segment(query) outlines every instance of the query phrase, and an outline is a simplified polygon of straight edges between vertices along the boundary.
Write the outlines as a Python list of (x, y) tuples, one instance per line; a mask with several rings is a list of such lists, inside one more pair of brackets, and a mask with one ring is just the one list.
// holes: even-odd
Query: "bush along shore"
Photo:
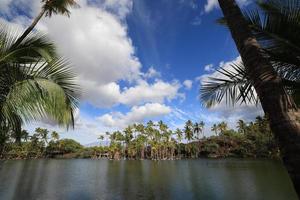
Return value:
[(280, 154), (277, 144), (269, 127), (267, 117), (257, 117), (254, 122), (246, 123), (242, 120), (237, 121), (236, 130), (228, 129), (227, 123), (223, 122), (213, 125), (209, 130), (215, 134), (206, 138), (205, 133), (205, 126), (204, 122), (194, 123), (188, 119), (183, 129), (170, 130), (167, 125), (160, 121), (157, 124), (150, 121), (145, 125), (141, 124), (136, 124), (127, 127), (122, 131), (108, 132), (104, 135), (99, 136), (100, 143), (106, 140), (110, 140), (109, 145), (86, 147), (71, 139), (59, 139), (59, 134), (55, 131), (50, 134), (47, 129), (37, 128), (33, 134), (29, 134), (26, 130), (22, 130), (22, 140), (19, 142), (15, 142), (13, 132), (8, 135), (1, 136), (1, 159), (26, 159), (49, 158), (85, 158), (98, 159), (102, 158), (119, 160), (123, 159), (138, 160), (136, 159), (163, 160), (168, 160), (192, 158), (226, 158), (230, 157), (243, 158), (279, 158)]

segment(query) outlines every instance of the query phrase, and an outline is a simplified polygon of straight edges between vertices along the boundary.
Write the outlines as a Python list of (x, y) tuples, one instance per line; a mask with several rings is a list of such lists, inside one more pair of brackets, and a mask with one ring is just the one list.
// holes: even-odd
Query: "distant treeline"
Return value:
[(51, 138), (49, 138), (50, 133), (47, 129), (37, 128), (34, 133), (30, 135), (27, 131), (23, 130), (21, 142), (15, 142), (13, 132), (5, 139), (1, 146), (1, 159), (8, 159), (52, 158), (91, 158), (96, 159), (100, 158), (117, 159), (140, 159), (163, 160), (169, 160), (187, 158), (198, 158), (202, 157), (217, 158), (235, 157), (242, 158), (279, 158), (279, 150), (268, 125), (269, 123), (266, 117), (257, 117), (255, 121), (247, 123), (242, 120), (238, 120), (236, 130), (229, 129), (226, 122), (215, 124), (210, 128), (215, 135), (208, 137), (205, 136), (205, 126), (204, 122), (194, 123), (189, 120), (185, 123), (184, 129), (170, 130), (166, 124), (162, 121), (155, 123), (149, 121), (146, 125), (140, 124), (135, 124), (126, 128), (122, 131), (117, 131), (100, 136), (98, 140), (103, 141), (109, 137), (110, 142), (110, 146), (105, 146), (85, 147), (71, 139), (59, 139), (59, 135), (56, 131), (51, 133)]

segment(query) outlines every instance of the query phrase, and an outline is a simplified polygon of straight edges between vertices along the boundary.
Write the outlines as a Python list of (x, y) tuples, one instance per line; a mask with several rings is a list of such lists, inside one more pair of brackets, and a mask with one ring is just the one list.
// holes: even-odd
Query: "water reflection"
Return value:
[(287, 199), (292, 200), (297, 198), (287, 174), (280, 162), (261, 160), (263, 161), (245, 160), (203, 160), (162, 161), (158, 162), (150, 161), (119, 161), (97, 160), (40, 160), (18, 161), (0, 161), (0, 199), (46, 199), (76, 199), (80, 200), (91, 199), (165, 199), (262, 199), (283, 200)]

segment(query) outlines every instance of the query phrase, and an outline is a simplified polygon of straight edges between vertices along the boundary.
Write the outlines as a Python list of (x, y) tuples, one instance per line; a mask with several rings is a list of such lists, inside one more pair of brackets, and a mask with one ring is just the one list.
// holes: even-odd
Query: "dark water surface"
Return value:
[(0, 162), (0, 199), (7, 200), (14, 199), (27, 200), (25, 199), (55, 200), (64, 199), (68, 200), (105, 199), (109, 200), (118, 199), (130, 200), (139, 199), (160, 199), (164, 200), (173, 199), (181, 199), (186, 200), (193, 199), (214, 200), (212, 199), (233, 200), (245, 200), (249, 199), (258, 200), (296, 200), (297, 196), (293, 189), (287, 173), (280, 162), (265, 160), (210, 160), (202, 159), (200, 160), (160, 161), (161, 162), (149, 161), (119, 161), (97, 160), (54, 160), (4, 161)]

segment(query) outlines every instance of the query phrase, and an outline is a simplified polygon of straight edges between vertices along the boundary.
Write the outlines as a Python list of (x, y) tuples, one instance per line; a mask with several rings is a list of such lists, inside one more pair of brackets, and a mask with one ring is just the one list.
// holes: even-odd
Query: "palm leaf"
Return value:
[(66, 125), (68, 128), (70, 124), (74, 126), (74, 112), (78, 105), (78, 99), (79, 89), (75, 82), (75, 74), (71, 72), (70, 65), (63, 59), (58, 58), (53, 43), (48, 40), (44, 35), (32, 34), (27, 37), (18, 45), (14, 45), (18, 38), (18, 34), (9, 30), (1, 29), (0, 34), (0, 119), (1, 123), (13, 127), (21, 121), (24, 122), (49, 118), (57, 122), (61, 125)]

